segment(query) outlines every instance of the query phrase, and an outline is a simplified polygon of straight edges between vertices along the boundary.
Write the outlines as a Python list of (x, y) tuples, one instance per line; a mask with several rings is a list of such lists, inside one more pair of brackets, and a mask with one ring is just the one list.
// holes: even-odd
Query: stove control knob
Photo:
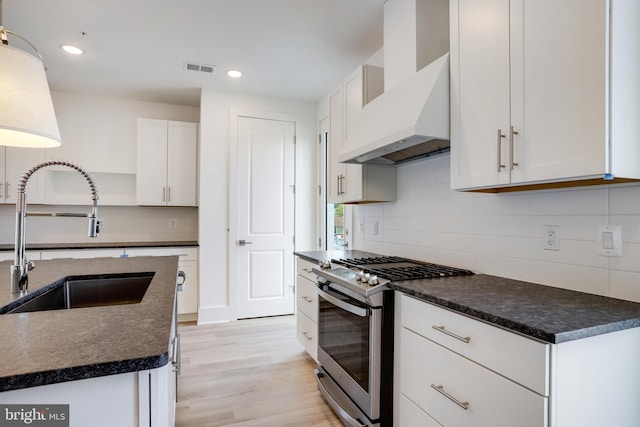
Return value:
[(329, 260), (320, 260), (319, 263), (320, 267), (323, 268), (331, 268), (331, 264)]
[(369, 279), (369, 284), (371, 285), (375, 285), (379, 284), (377, 275), (371, 275)]
[(362, 283), (368, 283), (370, 279), (370, 277), (371, 277), (369, 273), (365, 273), (362, 278)]
[(356, 280), (359, 281), (363, 281), (364, 276), (364, 272), (362, 271), (358, 271), (356, 274)]

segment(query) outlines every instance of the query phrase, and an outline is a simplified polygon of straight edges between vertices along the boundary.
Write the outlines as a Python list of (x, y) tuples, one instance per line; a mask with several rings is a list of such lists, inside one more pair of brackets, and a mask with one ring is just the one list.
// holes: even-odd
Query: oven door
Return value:
[(380, 414), (381, 325), (382, 309), (369, 306), (335, 290), (326, 285), (318, 289), (319, 299), (318, 336), (318, 362), (323, 369), (341, 388), (370, 420), (377, 420)]

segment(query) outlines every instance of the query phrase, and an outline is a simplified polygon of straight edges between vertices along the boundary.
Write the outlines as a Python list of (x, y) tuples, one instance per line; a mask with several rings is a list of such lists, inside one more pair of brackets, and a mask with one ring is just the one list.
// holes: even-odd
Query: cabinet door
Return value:
[(606, 124), (607, 104), (608, 6), (605, 0), (584, 1), (580, 0), (512, 0), (511, 40), (512, 108), (512, 123), (518, 134), (514, 136), (514, 161), (519, 164), (511, 178), (512, 182), (530, 182), (596, 175), (603, 175), (607, 169), (606, 148), (608, 138)]
[(171, 247), (169, 248), (130, 248), (126, 249), (126, 256), (136, 257), (137, 256), (179, 256), (179, 261), (178, 268), (186, 273), (186, 281), (184, 286), (182, 292), (178, 293), (178, 315), (197, 313), (198, 309), (199, 282), (198, 267), (198, 249), (195, 247)]
[(344, 165), (338, 162), (338, 154), (343, 145), (344, 135), (344, 111), (343, 90), (338, 90), (329, 96), (329, 122), (328, 171), (328, 190), (327, 194), (329, 203), (342, 203), (342, 192), (341, 188), (344, 174)]
[(174, 206), (196, 206), (197, 188), (197, 124), (193, 123), (170, 121), (168, 125), (167, 166), (167, 205)]
[(178, 268), (186, 274), (186, 281), (182, 288), (182, 291), (178, 293), (178, 315), (187, 314), (194, 314), (198, 312), (198, 261), (184, 261), (180, 258)]
[(510, 81), (509, 64), (510, 58), (509, 23), (510, 19), (509, 0), (451, 0), (451, 106), (452, 110), (451, 149), (451, 174), (452, 188), (491, 186), (509, 183), (509, 172), (507, 168), (507, 135), (510, 124)]
[(163, 206), (167, 204), (167, 182), (166, 178), (167, 164), (167, 121), (162, 120), (142, 119), (138, 119), (137, 156), (137, 190), (136, 199), (138, 205), (159, 205)]
[[(17, 193), (18, 183), (23, 174), (29, 169), (39, 163), (42, 159), (42, 150), (26, 148), (6, 147), (0, 151), (4, 151), (4, 162), (1, 164), (5, 165), (4, 178), (5, 179), (1, 191), (3, 197), (4, 203), (15, 204), (17, 199)], [(26, 194), (28, 203), (44, 203), (44, 171), (38, 171), (29, 178)]]

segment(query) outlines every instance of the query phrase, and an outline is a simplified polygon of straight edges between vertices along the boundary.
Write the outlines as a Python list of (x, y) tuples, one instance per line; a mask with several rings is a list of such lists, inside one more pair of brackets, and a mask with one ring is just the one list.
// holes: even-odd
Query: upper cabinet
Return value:
[(364, 105), (383, 92), (383, 68), (365, 64), (349, 76), (341, 87), (329, 95), (329, 132), (328, 199), (329, 203), (356, 203), (396, 201), (396, 169), (382, 166), (349, 164), (338, 162), (338, 155), (345, 150), (345, 142), (349, 131), (349, 127), (356, 119)]
[(640, 121), (632, 117), (640, 110), (640, 31), (632, 18), (640, 16), (640, 3), (598, 0), (450, 0), (451, 58), (451, 182), (453, 189), (503, 190), (598, 184), (640, 179)]
[(197, 142), (198, 128), (196, 123), (148, 119), (140, 118), (138, 122), (137, 167), (137, 205), (165, 206), (197, 206)]
[[(0, 204), (15, 204), (17, 200), (17, 192), (19, 180), (26, 171), (43, 160), (43, 154), (41, 149), (9, 147), (0, 147)], [(44, 184), (43, 173), (39, 171), (31, 176), (28, 182), (27, 202), (32, 203), (44, 203)]]

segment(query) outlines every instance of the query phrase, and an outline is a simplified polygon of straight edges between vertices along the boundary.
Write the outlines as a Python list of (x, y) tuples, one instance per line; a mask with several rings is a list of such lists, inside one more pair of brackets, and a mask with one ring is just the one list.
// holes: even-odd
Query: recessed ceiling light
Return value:
[(84, 53), (85, 52), (81, 49), (77, 47), (70, 45), (62, 45), (61, 48), (66, 52), (73, 55), (80, 55)]
[(227, 71), (227, 75), (232, 78), (239, 78), (242, 76), (242, 72), (238, 70), (233, 70), (233, 69)]

